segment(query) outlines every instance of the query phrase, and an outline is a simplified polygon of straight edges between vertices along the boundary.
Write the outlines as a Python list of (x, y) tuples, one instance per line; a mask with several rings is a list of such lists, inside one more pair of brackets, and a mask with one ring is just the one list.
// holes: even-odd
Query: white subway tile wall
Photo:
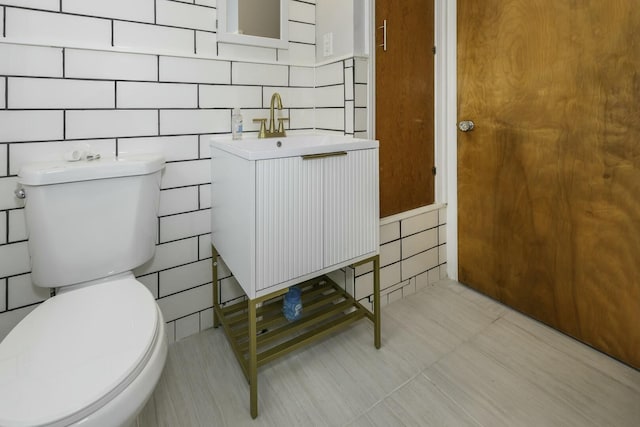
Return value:
[(73, 15), (14, 8), (7, 8), (5, 14), (5, 35), (22, 41), (36, 43), (47, 42), (53, 45), (63, 45), (71, 43), (75, 43), (92, 47), (110, 47), (112, 33), (111, 20)]
[(22, 241), (27, 240), (27, 235), (26, 220), (23, 209), (19, 209), (15, 210), (7, 211), (9, 216), (8, 220), (12, 227), (8, 229), (8, 236), (7, 240), (9, 243), (18, 242)]
[(5, 142), (39, 141), (52, 140), (62, 140), (64, 135), (63, 111), (42, 110), (22, 111), (0, 110), (0, 143)]
[(161, 192), (159, 207), (159, 215), (162, 216), (170, 215), (190, 211), (195, 211), (199, 208), (198, 190), (197, 186), (183, 188), (169, 189)]
[(69, 49), (67, 47), (64, 52), (64, 78), (83, 78), (92, 79), (115, 80), (154, 81), (158, 81), (158, 64), (157, 57), (152, 55), (137, 54), (90, 50)]
[(113, 46), (116, 47), (140, 51), (161, 51), (179, 54), (189, 54), (195, 52), (195, 43), (193, 31), (186, 29), (121, 21), (114, 21), (113, 28)]
[[(116, 82), (117, 104), (117, 108), (198, 108), (198, 88), (196, 84), (154, 83), (140, 82)], [(111, 98), (113, 101), (113, 94)]]
[(176, 341), (199, 332), (200, 330), (200, 313), (194, 313), (194, 314), (175, 320), (175, 339)]
[(154, 23), (154, 16), (155, 0), (111, 0), (107, 2), (103, 0), (61, 0), (62, 12), (66, 13), (119, 19), (138, 22), (145, 22)]
[[(246, 131), (254, 136), (258, 129), (251, 119), (267, 116), (271, 94), (281, 93), (291, 133), (316, 129), (351, 135), (367, 135), (367, 58), (350, 58), (319, 66), (315, 66), (315, 0), (289, 0), (289, 50), (219, 44), (216, 33), (217, 0), (0, 0), (0, 339), (50, 293), (32, 284), (23, 203), (14, 196), (19, 168), (28, 161), (61, 160), (64, 153), (82, 144), (105, 156), (122, 155), (152, 151), (162, 153), (168, 161), (162, 176), (156, 253), (153, 259), (133, 271), (155, 297), (164, 315), (170, 343), (213, 325), (210, 239), (210, 164), (209, 139), (213, 136), (229, 137), (231, 109), (241, 107)], [(420, 222), (411, 230), (411, 218), (381, 226), (383, 270), (381, 275), (385, 289), (386, 303), (442, 276), (443, 272), (444, 216), (437, 229), (436, 267), (426, 267), (418, 262), (434, 249), (420, 237), (434, 234)], [(372, 288), (370, 265), (345, 272), (349, 288), (369, 307)], [(224, 303), (244, 298), (240, 285), (219, 258), (220, 299)], [(417, 253), (411, 257), (402, 256), (403, 246)], [(418, 274), (407, 279), (407, 272)]]
[(196, 35), (195, 40), (195, 54), (202, 55), (212, 57), (218, 55), (218, 48), (217, 37), (216, 33), (205, 32), (199, 31), (195, 31)]
[(61, 48), (34, 46), (10, 44), (0, 44), (0, 56), (3, 60), (0, 63), (0, 75), (12, 75), (38, 77), (63, 77), (63, 49)]
[(253, 85), (276, 86), (288, 86), (288, 66), (282, 65), (247, 63), (238, 62), (234, 64), (232, 71), (232, 84), (237, 85)]
[(201, 108), (227, 108), (231, 105), (235, 107), (246, 109), (247, 108), (261, 108), (262, 92), (261, 87), (257, 86), (219, 85), (199, 85), (199, 103)]
[(114, 88), (114, 83), (103, 81), (45, 78), (11, 78), (7, 78), (7, 108), (14, 109), (115, 109)]
[[(446, 206), (434, 205), (426, 212), (414, 214), (410, 211), (399, 215), (400, 219), (395, 219), (391, 222), (383, 220), (380, 229), (380, 253), (381, 269), (380, 273), (381, 291), (381, 300), (383, 305), (408, 296), (423, 288), (440, 280), (446, 276), (446, 239), (442, 231), (446, 226)], [(372, 262), (358, 267), (354, 270), (355, 282), (355, 298), (368, 307), (372, 302), (373, 285)]]
[(220, 43), (218, 49), (219, 56), (236, 59), (237, 58), (250, 58), (256, 61), (262, 61), (275, 62), (278, 58), (278, 54), (277, 50), (278, 49), (244, 45)]
[(289, 82), (292, 87), (315, 87), (315, 69), (308, 67), (290, 66), (290, 73)]
[(165, 270), (159, 273), (159, 296), (162, 297), (180, 292), (190, 288), (195, 284), (197, 286), (211, 282), (211, 260), (204, 260), (171, 269)]
[(132, 138), (120, 139), (118, 142), (118, 155), (123, 155), (153, 152), (161, 152), (164, 156), (166, 161), (173, 162), (184, 160), (195, 160), (199, 159), (199, 140), (197, 135), (181, 135), (177, 136), (148, 137), (140, 138)]
[(300, 22), (310, 24), (315, 24), (315, 2), (306, 2), (290, 1), (289, 6), (289, 21)]
[(202, 30), (207, 31), (216, 31), (217, 9), (209, 7), (191, 4), (181, 3), (169, 0), (156, 0), (156, 23), (161, 25)]
[(231, 63), (227, 61), (216, 61), (203, 59), (174, 57), (161, 56), (158, 61), (160, 69), (159, 72), (159, 81), (167, 82), (206, 83), (215, 84), (213, 83), (230, 84), (230, 73)]
[(78, 139), (110, 137), (145, 136), (158, 134), (159, 120), (157, 110), (67, 110), (65, 116), (65, 139)]
[(50, 289), (38, 287), (32, 284), (30, 273), (21, 275), (8, 278), (8, 295), (7, 308), (9, 310), (34, 304), (42, 301), (49, 297)]
[(45, 10), (60, 11), (60, 0), (3, 0), (0, 4), (19, 6), (27, 8), (40, 9)]
[[(17, 177), (4, 177), (0, 179), (0, 210), (4, 210), (20, 208), (24, 206), (20, 201), (20, 200), (15, 197), (14, 192), (16, 188), (17, 184)], [(0, 261), (2, 261), (1, 257)]]

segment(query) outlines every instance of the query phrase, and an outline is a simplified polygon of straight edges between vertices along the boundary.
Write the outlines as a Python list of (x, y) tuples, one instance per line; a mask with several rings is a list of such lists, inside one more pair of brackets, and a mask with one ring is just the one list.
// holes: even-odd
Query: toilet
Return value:
[(158, 230), (157, 215), (163, 157), (154, 153), (122, 158), (27, 164), (20, 169), (18, 197), (24, 198), (32, 281), (37, 286), (55, 289), (55, 295), (38, 306), (19, 323), (0, 344), (0, 426), (130, 426), (153, 392), (165, 364), (167, 349), (164, 320), (151, 292), (133, 276), (132, 270), (150, 260), (154, 253)]

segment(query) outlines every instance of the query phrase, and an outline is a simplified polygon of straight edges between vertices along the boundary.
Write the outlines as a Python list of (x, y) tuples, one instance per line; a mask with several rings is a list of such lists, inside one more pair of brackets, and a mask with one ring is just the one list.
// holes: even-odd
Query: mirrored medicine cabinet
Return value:
[(288, 49), (288, 0), (218, 0), (217, 4), (218, 16), (218, 32), (217, 37), (220, 42), (285, 49)]

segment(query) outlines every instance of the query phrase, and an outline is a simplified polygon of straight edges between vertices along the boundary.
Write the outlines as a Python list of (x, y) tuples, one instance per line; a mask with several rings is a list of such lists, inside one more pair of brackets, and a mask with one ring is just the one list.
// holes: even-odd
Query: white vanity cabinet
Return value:
[(301, 137), (287, 137), (277, 141), (255, 140), (229, 141), (215, 141), (211, 143), (212, 193), (212, 243), (240, 284), (247, 295), (251, 299), (288, 287), (303, 281), (374, 256), (379, 250), (378, 142), (338, 136), (314, 136), (299, 143)]

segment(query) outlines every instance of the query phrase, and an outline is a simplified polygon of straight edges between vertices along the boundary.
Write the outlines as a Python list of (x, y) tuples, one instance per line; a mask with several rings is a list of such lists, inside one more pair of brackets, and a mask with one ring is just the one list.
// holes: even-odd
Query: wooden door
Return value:
[[(381, 28), (387, 20), (387, 49), (376, 46), (376, 137), (380, 142), (380, 213), (383, 217), (434, 203), (434, 59), (432, 51), (434, 44), (434, 2), (429, 0), (377, 0), (376, 5), (376, 25)], [(376, 44), (380, 46), (383, 42), (383, 30), (378, 28), (376, 35)]]
[(640, 15), (636, 0), (587, 1), (517, 0), (458, 0), (458, 118), (474, 120), (475, 130), (458, 134), (459, 260), (459, 280), (471, 286), (636, 367), (640, 367)]

